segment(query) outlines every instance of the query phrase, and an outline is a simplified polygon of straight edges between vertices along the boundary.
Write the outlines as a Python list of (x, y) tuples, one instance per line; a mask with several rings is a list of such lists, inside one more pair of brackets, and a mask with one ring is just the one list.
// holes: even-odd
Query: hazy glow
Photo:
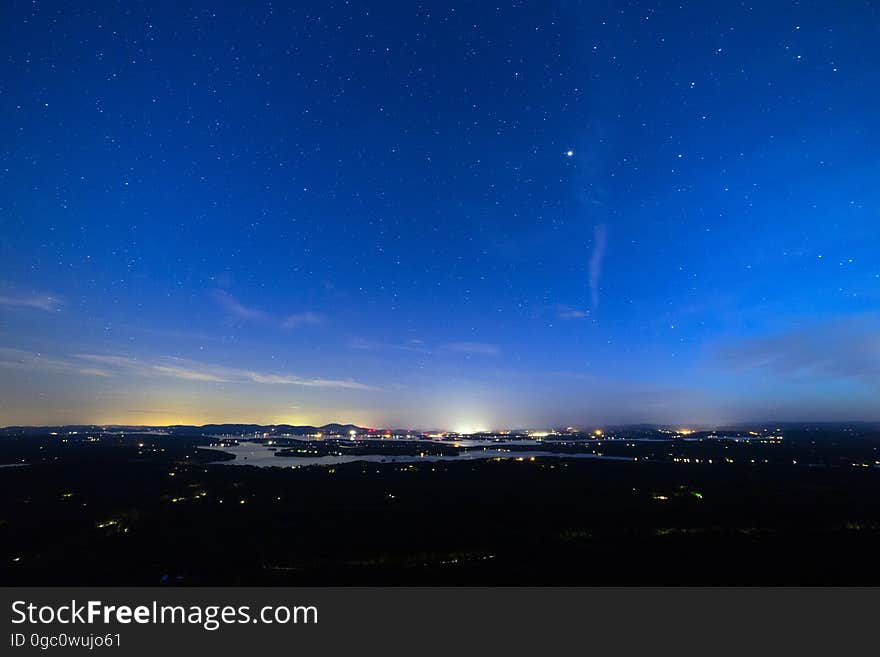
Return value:
[(468, 435), (485, 431), (489, 430), (488, 429), (475, 424), (470, 424), (466, 423), (464, 424), (457, 424), (453, 430), (456, 434), (457, 433), (464, 435)]

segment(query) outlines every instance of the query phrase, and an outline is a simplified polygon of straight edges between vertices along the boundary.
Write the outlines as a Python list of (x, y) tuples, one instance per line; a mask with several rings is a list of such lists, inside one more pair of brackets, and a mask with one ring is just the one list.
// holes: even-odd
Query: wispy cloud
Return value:
[(225, 382), (229, 380), (212, 373), (190, 369), (185, 367), (170, 365), (153, 365), (152, 367), (155, 372), (161, 375), (192, 381), (215, 382)]
[(560, 306), (558, 309), (557, 316), (560, 319), (577, 319), (589, 317), (589, 312), (564, 306)]
[(162, 338), (169, 338), (177, 340), (187, 340), (201, 342), (223, 342), (224, 338), (199, 332), (169, 329), (159, 329), (144, 327), (136, 325), (123, 326), (124, 330)]
[(89, 376), (106, 377), (111, 377), (114, 375), (112, 373), (104, 369), (87, 367), (77, 369), (77, 372), (80, 374)]
[(138, 360), (134, 358), (112, 355), (88, 354), (76, 354), (75, 358), (81, 359), (107, 366), (115, 368), (124, 368), (137, 369), (143, 364)]
[(378, 390), (381, 388), (351, 379), (336, 379), (320, 377), (307, 377), (286, 373), (262, 372), (194, 361), (182, 358), (166, 357), (142, 359), (112, 354), (75, 354), (69, 357), (53, 357), (18, 349), (0, 347), (0, 369), (10, 369), (23, 371), (61, 373), (100, 377), (130, 376), (167, 378), (193, 382), (212, 383), (252, 383), (268, 385), (286, 385), (317, 388), (361, 390)]
[(816, 324), (765, 337), (759, 337), (723, 345), (717, 348), (716, 356), (733, 371), (762, 370), (784, 378), (800, 381), (812, 381), (849, 379), (880, 386), (880, 318), (869, 316), (854, 316), (830, 322)]
[(224, 373), (228, 369), (178, 358), (163, 358), (156, 361), (143, 360), (125, 356), (102, 354), (75, 354), (74, 358), (96, 364), (132, 375), (149, 376), (161, 376), (192, 381), (214, 382), (221, 383), (231, 381)]
[(48, 312), (54, 312), (60, 309), (61, 301), (56, 297), (51, 295), (41, 294), (36, 295), (18, 296), (0, 296), (0, 306), (26, 308), (36, 309)]
[(431, 349), (427, 348), (421, 340), (411, 340), (405, 343), (400, 344), (388, 343), (358, 338), (354, 338), (348, 343), (351, 348), (367, 351), (380, 351), (384, 350), (399, 351), (403, 351), (426, 354), (432, 353)]
[(328, 388), (339, 388), (363, 390), (375, 390), (375, 387), (349, 379), (344, 380), (326, 379), (306, 379), (301, 377), (267, 374), (263, 374), (255, 372), (249, 372), (248, 377), (253, 381), (259, 383), (278, 385), (294, 385), (307, 387)]
[(602, 273), (602, 268), (607, 242), (607, 226), (604, 224), (600, 224), (594, 227), (594, 238), (593, 247), (589, 263), (589, 281), (591, 300), (591, 308), (594, 312), (598, 307), (599, 303), (599, 286)]
[(35, 372), (63, 373), (67, 374), (76, 373), (89, 376), (109, 377), (113, 374), (105, 368), (83, 366), (82, 363), (69, 359), (47, 356), (40, 353), (5, 347), (0, 349), (0, 369), (15, 370)]
[(399, 351), (430, 355), (440, 352), (490, 356), (500, 355), (501, 350), (497, 344), (482, 342), (470, 342), (466, 341), (445, 343), (433, 348), (427, 345), (421, 340), (410, 340), (405, 343), (388, 343), (358, 338), (348, 341), (351, 348), (368, 351)]
[(245, 305), (241, 303), (234, 297), (224, 290), (217, 289), (212, 292), (213, 297), (223, 309), (227, 313), (232, 316), (243, 320), (254, 321), (264, 321), (268, 319), (268, 315), (262, 311)]
[(269, 373), (204, 363), (187, 359), (166, 357), (157, 360), (149, 361), (121, 356), (97, 354), (78, 354), (76, 358), (117, 368), (132, 374), (144, 376), (157, 376), (192, 381), (211, 383), (253, 383), (271, 385), (289, 385), (307, 387), (367, 390), (375, 390), (379, 388), (351, 379), (335, 379), (312, 377), (306, 377), (284, 373)]
[(304, 311), (287, 315), (281, 318), (268, 312), (244, 304), (228, 292), (221, 289), (216, 289), (211, 293), (214, 299), (228, 316), (234, 319), (250, 322), (259, 322), (287, 329), (295, 328), (308, 325), (316, 325), (326, 322), (326, 316), (313, 311)]
[(498, 345), (490, 343), (476, 342), (452, 342), (446, 344), (442, 347), (445, 351), (475, 355), (492, 356), (496, 356), (500, 354), (500, 349)]
[(128, 409), (124, 412), (135, 414), (162, 415), (166, 416), (171, 415), (173, 411), (162, 409), (151, 410), (145, 409)]
[(315, 325), (323, 323), (325, 319), (323, 315), (310, 311), (303, 312), (289, 315), (282, 320), (281, 325), (284, 328), (293, 328), (304, 325)]

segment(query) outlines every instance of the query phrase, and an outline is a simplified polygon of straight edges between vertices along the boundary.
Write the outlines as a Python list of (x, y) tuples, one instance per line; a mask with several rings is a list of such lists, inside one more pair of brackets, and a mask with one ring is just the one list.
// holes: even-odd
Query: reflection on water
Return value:
[[(275, 448), (256, 443), (241, 443), (237, 445), (218, 447), (200, 447), (235, 455), (235, 460), (214, 462), (218, 464), (235, 465), (247, 465), (263, 467), (331, 466), (354, 462), (399, 463), (451, 461), (468, 461), (499, 458), (512, 459), (526, 459), (536, 457), (574, 458), (625, 461), (638, 460), (633, 457), (602, 455), (590, 453), (553, 452), (544, 450), (516, 451), (494, 448), (495, 442), (491, 448), (473, 449), (479, 443), (475, 441), (468, 441), (470, 449), (455, 455), (403, 455), (397, 456), (376, 454), (358, 455), (351, 454), (304, 457), (286, 457), (276, 456)], [(522, 445), (523, 441), (515, 444)]]

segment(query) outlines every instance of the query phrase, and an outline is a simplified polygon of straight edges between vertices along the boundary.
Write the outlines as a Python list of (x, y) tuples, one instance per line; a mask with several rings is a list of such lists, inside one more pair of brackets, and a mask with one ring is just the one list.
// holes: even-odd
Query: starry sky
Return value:
[(712, 425), (739, 421), (878, 419), (880, 390), (880, 6), (871, 2), (212, 2), (52, 2), (9, 0), (0, 25), (0, 424), (73, 423), (354, 422), (362, 425), (466, 430), (640, 422)]

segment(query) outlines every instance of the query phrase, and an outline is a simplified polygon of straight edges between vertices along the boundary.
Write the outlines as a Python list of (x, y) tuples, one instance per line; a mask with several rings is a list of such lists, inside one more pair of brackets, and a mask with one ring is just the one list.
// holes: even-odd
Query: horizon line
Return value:
[(436, 427), (424, 428), (419, 427), (365, 426), (350, 422), (331, 421), (320, 424), (265, 423), (251, 422), (206, 422), (202, 424), (177, 423), (173, 424), (98, 423), (92, 422), (77, 422), (46, 424), (13, 424), (0, 426), (0, 431), (19, 428), (24, 429), (42, 429), (81, 426), (108, 428), (137, 428), (166, 429), (178, 427), (191, 427), (200, 429), (209, 426), (234, 425), (260, 427), (309, 427), (320, 429), (333, 425), (342, 426), (350, 426), (369, 431), (387, 430), (415, 432), (436, 432), (465, 434), (493, 433), (519, 431), (552, 430), (594, 431), (603, 427), (608, 429), (632, 427), (669, 428), (692, 431), (709, 431), (730, 427), (754, 427), (759, 424), (763, 429), (769, 426), (803, 425), (880, 425), (880, 419), (846, 420), (750, 420), (713, 424), (684, 422), (680, 423), (632, 422), (600, 423), (588, 425), (541, 425), (510, 427), (499, 427), (464, 432)]

